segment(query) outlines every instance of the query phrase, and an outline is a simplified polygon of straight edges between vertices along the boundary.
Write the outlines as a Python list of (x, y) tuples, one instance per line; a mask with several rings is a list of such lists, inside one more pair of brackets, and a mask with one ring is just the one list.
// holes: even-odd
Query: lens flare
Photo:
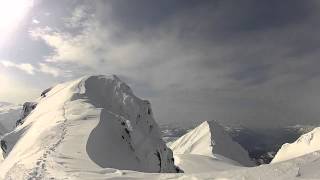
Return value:
[(14, 32), (19, 26), (19, 25), (24, 18), (27, 14), (33, 5), (34, 4), (33, 0), (0, 0), (0, 33), (1, 31), (0, 38), (0, 48), (2, 44), (3, 43), (8, 40), (10, 34)]

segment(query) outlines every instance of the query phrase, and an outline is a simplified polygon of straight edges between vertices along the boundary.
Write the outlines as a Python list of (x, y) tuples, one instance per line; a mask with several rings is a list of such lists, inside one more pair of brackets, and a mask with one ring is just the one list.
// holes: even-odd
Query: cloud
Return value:
[(58, 77), (60, 74), (61, 76), (61, 70), (57, 68), (49, 66), (49, 65), (43, 63), (39, 63), (39, 71), (43, 73), (53, 75), (51, 76)]
[(72, 13), (71, 17), (67, 18), (65, 18), (65, 25), (70, 28), (75, 28), (85, 26), (86, 20), (88, 20), (89, 17), (90, 19), (90, 15), (89, 11), (88, 6), (80, 5), (76, 7)]
[[(102, 44), (103, 36), (102, 39), (98, 39), (98, 38), (89, 34), (89, 32), (78, 35), (73, 35), (69, 33), (66, 33), (53, 31), (49, 28), (40, 29), (32, 31), (31, 34), (33, 38), (38, 38), (44, 40), (48, 45), (54, 49), (54, 53), (47, 57), (46, 61), (53, 62), (68, 62), (81, 63), (87, 65), (92, 65), (96, 63), (100, 60), (101, 53), (99, 53), (99, 48)], [(90, 33), (99, 29), (89, 29)], [(103, 32), (95, 32), (98, 33), (105, 33)]]
[(36, 19), (32, 19), (32, 23), (35, 24), (40, 24), (40, 21)]
[(0, 91), (0, 99), (3, 101), (18, 103), (23, 103), (23, 101), (29, 101), (39, 96), (40, 90), (25, 83), (24, 82), (17, 79), (13, 78), (14, 76), (5, 73), (4, 74), (2, 70), (0, 73), (0, 82), (1, 86)]
[[(137, 90), (138, 95), (150, 98), (153, 103), (156, 115), (161, 122), (168, 121), (205, 120), (214, 119), (253, 126), (268, 126), (293, 123), (299, 122), (299, 118), (306, 117), (308, 122), (315, 122), (316, 117), (320, 115), (310, 105), (319, 106), (315, 101), (310, 101), (315, 93), (309, 89), (320, 90), (315, 82), (320, 79), (318, 71), (319, 63), (318, 58), (320, 54), (318, 50), (320, 38), (317, 33), (320, 28), (318, 21), (319, 4), (315, 1), (287, 1), (265, 0), (257, 2), (252, 0), (247, 0), (239, 2), (221, 0), (215, 1), (187, 1), (183, 3), (167, 0), (156, 2), (142, 1), (129, 7), (127, 1), (85, 1), (77, 6), (69, 17), (62, 18), (63, 25), (37, 28), (30, 31), (30, 35), (38, 42), (44, 42), (52, 51), (45, 56), (43, 63), (60, 67), (64, 64), (63, 69), (68, 69), (74, 76), (78, 76), (89, 73), (117, 73)], [(63, 72), (49, 70), (53, 76)], [(304, 105), (310, 108), (298, 108)]]
[(1, 64), (5, 67), (8, 68), (15, 68), (20, 70), (28, 74), (33, 75), (37, 72), (41, 72), (42, 73), (51, 75), (55, 77), (57, 77), (63, 74), (62, 70), (56, 67), (51, 66), (45, 63), (39, 63), (39, 65), (40, 66), (36, 67), (28, 63), (22, 63), (20, 64), (5, 60), (1, 60), (0, 63)]
[(13, 67), (23, 71), (27, 73), (27, 74), (34, 75), (35, 71), (35, 69), (31, 64), (25, 63), (17, 64), (10, 61), (4, 60), (0, 61), (0, 63), (5, 67)]

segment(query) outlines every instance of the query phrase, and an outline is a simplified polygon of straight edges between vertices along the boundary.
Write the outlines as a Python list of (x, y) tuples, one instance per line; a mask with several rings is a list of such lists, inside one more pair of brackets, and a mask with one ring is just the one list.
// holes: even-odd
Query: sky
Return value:
[(320, 59), (320, 21), (320, 2), (316, 0), (303, 1), (299, 0), (232, 0), (163, 0), (159, 1), (141, 0), (67, 0), (63, 1), (41, 0), (2, 0), (0, 7), (0, 101), (22, 103), (38, 97), (41, 91), (58, 83), (77, 78), (89, 74), (116, 74), (131, 87), (137, 96), (151, 101), (156, 121), (160, 123), (187, 123), (209, 120), (217, 120), (226, 125), (238, 125), (252, 127), (274, 127), (301, 124), (320, 124), (320, 118)]

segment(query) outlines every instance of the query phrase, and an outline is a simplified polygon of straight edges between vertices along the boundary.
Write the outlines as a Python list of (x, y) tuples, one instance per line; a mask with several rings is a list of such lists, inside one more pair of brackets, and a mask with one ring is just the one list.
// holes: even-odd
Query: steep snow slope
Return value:
[(320, 127), (319, 127), (317, 128), (316, 128), (310, 132), (303, 135), (297, 140), (291, 144), (287, 143), (282, 146), (275, 156), (271, 163), (275, 163), (278, 162), (283, 161), (297, 157), (316, 151), (320, 151)]
[(154, 120), (149, 102), (138, 98), (134, 95), (129, 87), (115, 76), (87, 76), (80, 79), (55, 86), (39, 99), (36, 107), (24, 120), (22, 124), (3, 138), (5, 159), (0, 165), (0, 177), (7, 179), (44, 179), (55, 178), (59, 179), (68, 178), (73, 179), (81, 178), (81, 173), (94, 174), (115, 172), (112, 168), (151, 172), (177, 172), (177, 168), (174, 166), (172, 152), (161, 139), (158, 127)]
[(237, 143), (233, 141), (225, 131), (223, 127), (219, 125), (216, 121), (205, 121), (200, 125), (193, 130), (189, 132), (175, 141), (168, 146), (173, 150), (174, 154), (190, 154), (201, 155), (211, 157), (218, 159), (221, 159), (221, 155), (226, 160), (227, 158), (237, 162), (245, 166), (252, 166), (253, 164), (249, 157), (247, 152)]
[(16, 121), (19, 119), (22, 107), (18, 105), (16, 105), (9, 103), (4, 102), (0, 102), (0, 136), (14, 129)]

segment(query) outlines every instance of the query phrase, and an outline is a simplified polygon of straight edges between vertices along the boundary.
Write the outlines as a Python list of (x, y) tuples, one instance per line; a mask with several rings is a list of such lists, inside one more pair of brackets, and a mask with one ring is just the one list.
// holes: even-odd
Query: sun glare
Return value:
[(14, 32), (28, 12), (33, 5), (33, 0), (0, 0), (0, 33), (1, 31), (0, 40), (0, 45), (6, 40), (7, 40), (9, 34), (13, 32)]

